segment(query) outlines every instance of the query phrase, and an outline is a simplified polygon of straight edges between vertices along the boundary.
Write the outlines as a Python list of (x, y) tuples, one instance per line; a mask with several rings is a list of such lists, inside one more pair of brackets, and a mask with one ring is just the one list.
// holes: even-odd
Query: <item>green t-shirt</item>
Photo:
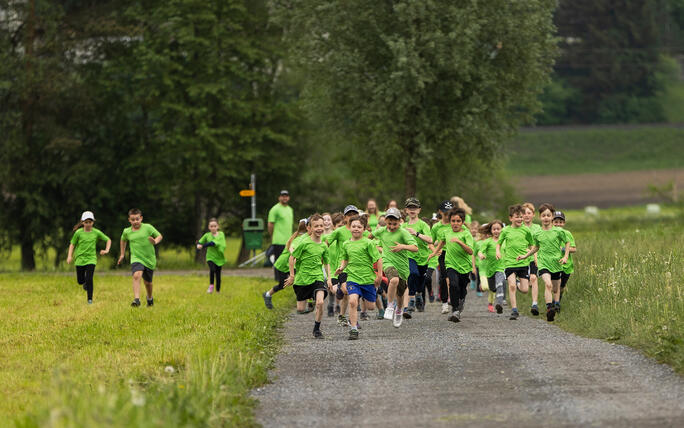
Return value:
[(125, 228), (121, 236), (121, 241), (128, 241), (130, 245), (131, 263), (141, 263), (146, 267), (153, 270), (156, 268), (156, 258), (154, 245), (147, 239), (150, 237), (156, 238), (161, 234), (151, 225), (146, 223), (142, 223), (139, 229), (134, 231), (131, 227)]
[[(414, 259), (417, 265), (422, 266), (427, 265), (427, 258), (430, 253), (427, 242), (413, 235), (418, 246), (418, 253), (411, 253), (410, 258)], [(431, 236), (431, 231), (429, 226), (421, 219), (417, 219), (416, 223), (410, 224), (407, 222), (402, 223), (401, 227), (405, 229), (410, 228), (423, 235)]]
[(485, 255), (485, 259), (481, 261), (481, 269), (487, 277), (491, 277), (497, 272), (504, 272), (503, 259), (499, 260), (496, 259), (496, 248), (497, 242), (491, 236), (483, 241), (480, 241), (479, 252)]
[(371, 230), (373, 230), (377, 227), (379, 216), (383, 214), (379, 212), (376, 216), (376, 214), (369, 214), (368, 219), (368, 224)]
[[(335, 278), (339, 277), (335, 274), (335, 271), (339, 265), (339, 252), (337, 243), (336, 242), (328, 247), (330, 263), (331, 273), (331, 278)], [(321, 239), (323, 242), (327, 242), (329, 237), (332, 233), (331, 231), (330, 233), (322, 235)]]
[(455, 242), (451, 242), (451, 240), (456, 237), (472, 249), (474, 245), (473, 238), (470, 232), (466, 227), (462, 227), (461, 231), (455, 232), (451, 229), (442, 232), (443, 239), (445, 240), (445, 246), (446, 250), (445, 263), (446, 268), (451, 268), (462, 274), (468, 273), (472, 271), (472, 256), (465, 251), (461, 245)]
[(367, 238), (362, 238), (356, 241), (348, 240), (342, 245), (340, 253), (340, 261), (345, 260), (349, 261), (345, 270), (348, 276), (347, 280), (362, 285), (373, 284), (376, 277), (376, 275), (373, 269), (373, 264), (380, 259), (380, 254), (375, 243)]
[[(570, 274), (574, 272), (574, 264), (572, 258), (572, 253), (569, 253), (568, 260), (566, 264), (562, 265), (563, 273)], [(561, 228), (566, 235), (565, 242), (570, 242), (570, 246), (571, 248), (576, 246), (574, 237), (571, 232), (566, 229)], [(564, 254), (564, 244), (561, 252)]]
[(502, 231), (498, 242), (502, 248), (502, 258), (504, 268), (524, 267), (530, 265), (530, 258), (516, 261), (517, 256), (525, 255), (530, 246), (534, 245), (534, 239), (529, 229), (526, 226), (522, 225), (516, 228), (511, 226), (504, 227)]
[(214, 262), (218, 266), (223, 266), (226, 262), (224, 253), (226, 248), (226, 242), (224, 233), (221, 231), (217, 231), (217, 236), (213, 236), (211, 232), (207, 232), (200, 238), (199, 243), (202, 244), (212, 242), (216, 245), (212, 246), (206, 247), (206, 261), (210, 261)]
[(400, 227), (395, 232), (389, 232), (385, 226), (376, 229), (372, 232), (373, 236), (379, 240), (383, 249), (382, 257), (383, 261), (383, 269), (385, 270), (389, 267), (395, 267), (401, 279), (407, 280), (410, 272), (408, 259), (410, 254), (415, 253), (404, 250), (397, 252), (392, 252), (391, 248), (397, 244), (412, 245), (417, 245), (415, 239), (404, 229)]
[[(537, 257), (539, 269), (546, 269), (553, 273), (562, 271), (562, 266), (559, 261), (563, 257), (566, 240), (566, 234), (561, 228), (553, 227), (548, 230), (541, 229), (533, 235), (535, 244), (538, 248)], [(563, 251), (558, 250), (562, 245)]]
[(268, 222), (274, 224), (273, 229), (272, 244), (277, 245), (285, 245), (292, 234), (293, 226), (293, 210), (289, 205), (285, 206), (280, 203), (276, 203), (270, 210), (268, 216)]
[(302, 240), (293, 251), (292, 256), (297, 260), (297, 264), (294, 282), (294, 285), (299, 285), (304, 286), (309, 285), (317, 281), (324, 281), (324, 275), (321, 266), (329, 263), (328, 246), (323, 242), (316, 243), (307, 235), (303, 235), (308, 238)]
[(289, 273), (289, 257), (300, 242), (304, 238), (309, 235), (301, 234), (293, 239), (292, 243), (291, 241), (289, 252), (288, 250), (284, 250), (280, 255), (274, 264), (273, 267), (279, 271), (286, 273)]
[(530, 226), (526, 226), (530, 229), (530, 231), (533, 235), (537, 233), (542, 230), (542, 228), (539, 224), (533, 223), (532, 222)]
[(80, 228), (74, 232), (71, 242), (75, 247), (74, 252), (74, 264), (77, 266), (82, 266), (91, 264), (95, 265), (97, 261), (96, 245), (98, 240), (107, 241), (111, 239), (98, 229), (93, 227), (91, 231), (87, 232), (82, 228)]
[(433, 245), (437, 246), (442, 239), (442, 233), (447, 230), (451, 230), (451, 226), (449, 222), (445, 224), (440, 221), (432, 226), (431, 230), (431, 234), (433, 241)]
[(478, 256), (477, 255), (483, 242), (481, 239), (479, 240), (474, 241), (473, 248), (473, 254), (475, 262), (475, 266), (481, 271), (482, 271), (482, 262)]

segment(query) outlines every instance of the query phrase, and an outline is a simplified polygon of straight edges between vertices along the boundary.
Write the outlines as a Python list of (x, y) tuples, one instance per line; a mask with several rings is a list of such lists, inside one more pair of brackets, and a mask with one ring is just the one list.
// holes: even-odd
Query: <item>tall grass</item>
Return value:
[(30, 275), (0, 275), (0, 305), (3, 314), (0, 323), (0, 384), (5, 394), (0, 403), (0, 420), (15, 421), (17, 426), (81, 427), (86, 426), (253, 426), (253, 401), (249, 396), (250, 390), (266, 381), (267, 372), (279, 345), (277, 329), (294, 300), (289, 293), (282, 293), (273, 312), (264, 308), (260, 293), (273, 284), (266, 280), (225, 278), (221, 294), (206, 295), (206, 278), (202, 276), (155, 276), (155, 307), (131, 309), (130, 277), (95, 277), (95, 303), (87, 306), (84, 293), (71, 277)]

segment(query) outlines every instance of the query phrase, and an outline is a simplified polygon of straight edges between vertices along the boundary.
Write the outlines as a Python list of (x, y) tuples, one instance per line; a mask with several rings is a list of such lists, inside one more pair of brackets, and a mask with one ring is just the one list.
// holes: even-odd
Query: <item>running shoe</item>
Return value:
[(457, 310), (453, 312), (448, 319), (452, 322), (460, 322), (460, 312)]
[(403, 314), (401, 309), (399, 309), (395, 311), (393, 319), (393, 326), (396, 328), (400, 327), (402, 323), (403, 319)]
[(92, 304), (93, 303), (92, 299), (88, 299), (88, 304)]
[(313, 333), (313, 337), (317, 339), (323, 339), (323, 335), (321, 331), (317, 329), (314, 329)]
[(501, 314), (503, 311), (503, 307), (502, 305), (497, 303), (495, 307), (496, 311), (497, 314)]
[(482, 297), (484, 295), (483, 292), (479, 291), (476, 292), (478, 293), (476, 293), (478, 297)]
[(422, 295), (418, 294), (416, 296), (416, 308), (418, 312), (424, 312), (424, 300)]
[(264, 292), (262, 295), (265, 305), (268, 309), (272, 309), (273, 308), (272, 301), (272, 296), (268, 295), (267, 296), (267, 292)]
[(387, 306), (384, 312), (384, 319), (391, 320), (393, 319), (395, 311), (394, 303), (392, 304)]
[(133, 307), (139, 307), (141, 304), (139, 299), (134, 299), (130, 306)]
[(303, 314), (307, 314), (313, 311), (314, 310), (307, 307), (303, 310), (297, 310), (297, 313), (303, 315)]
[(327, 316), (329, 317), (333, 317), (334, 315), (334, 306), (328, 306), (327, 311)]
[(560, 303), (558, 302), (556, 302), (554, 306), (554, 308), (556, 313), (560, 313), (561, 309)]
[(350, 329), (349, 334), (348, 340), (357, 340), (359, 336), (359, 331), (356, 329)]
[(537, 316), (539, 315), (539, 310), (537, 305), (535, 304), (531, 306), (531, 311), (532, 315)]
[(408, 307), (406, 308), (405, 309), (410, 312), (414, 312), (416, 308), (416, 303), (415, 298), (411, 298), (409, 301)]
[(154, 300), (152, 299), (147, 299), (147, 307), (152, 307), (154, 304)]
[(506, 299), (504, 299), (503, 302), (503, 306), (508, 306)]
[(456, 309), (460, 312), (458, 313), (462, 313), (464, 309), (464, 305), (465, 299), (459, 299), (458, 309)]
[(370, 319), (368, 315), (365, 311), (362, 311), (359, 316), (359, 319), (362, 321), (368, 321)]
[(376, 319), (380, 320), (384, 319), (384, 315), (385, 311), (384, 309), (378, 309), (378, 312), (376, 316)]
[(517, 310), (513, 310), (509, 318), (511, 320), (517, 320), (519, 317), (519, 312)]
[(402, 313), (403, 318), (407, 319), (411, 319), (412, 318), (412, 314), (405, 309), (404, 310)]
[(442, 305), (441, 314), (445, 314), (449, 313), (449, 307), (448, 303), (443, 303)]
[(492, 313), (496, 312), (495, 311), (494, 307), (492, 303), (489, 303), (488, 306), (488, 312)]
[(549, 306), (547, 309), (546, 315), (548, 323), (549, 322), (553, 322), (555, 318), (555, 310), (553, 306)]
[(434, 294), (430, 294), (429, 297), (429, 302), (432, 303), (436, 300), (435, 299)]
[(208, 295), (209, 294), (213, 293), (214, 289), (214, 285), (212, 284), (210, 284), (207, 290)]
[(339, 326), (341, 326), (345, 327), (348, 325), (348, 321), (345, 315), (340, 314), (339, 316), (338, 314), (338, 318), (337, 322)]
[(475, 280), (471, 280), (469, 285), (471, 290), (475, 290), (476, 286), (477, 286), (477, 282)]

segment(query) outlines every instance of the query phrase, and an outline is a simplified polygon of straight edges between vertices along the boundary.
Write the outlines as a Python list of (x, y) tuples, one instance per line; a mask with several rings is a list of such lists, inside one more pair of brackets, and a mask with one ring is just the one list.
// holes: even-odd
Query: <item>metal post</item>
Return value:
[(255, 178), (255, 174), (251, 174), (251, 178), (250, 187), (254, 192), (253, 196), (251, 198), (251, 218), (254, 219), (256, 218), (256, 197)]

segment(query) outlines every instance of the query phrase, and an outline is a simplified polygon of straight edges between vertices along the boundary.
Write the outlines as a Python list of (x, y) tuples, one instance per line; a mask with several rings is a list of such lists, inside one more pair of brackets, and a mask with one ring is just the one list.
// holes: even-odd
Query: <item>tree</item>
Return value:
[(536, 96), (546, 83), (554, 55), (552, 13), (556, 2), (541, 0), (520, 2), (496, 1), (399, 0), (382, 2), (317, 0), (277, 0), (272, 2), (279, 24), (284, 26), (295, 61), (306, 71), (308, 80), (307, 95), (312, 109), (323, 110), (330, 119), (329, 126), (338, 128), (348, 138), (363, 145), (363, 149), (375, 165), (382, 165), (384, 184), (402, 182), (405, 195), (415, 195), (420, 177), (440, 174), (439, 170), (423, 166), (459, 169), (469, 159), (481, 159), (489, 165), (501, 141), (515, 132), (520, 123), (529, 120), (539, 107)]

